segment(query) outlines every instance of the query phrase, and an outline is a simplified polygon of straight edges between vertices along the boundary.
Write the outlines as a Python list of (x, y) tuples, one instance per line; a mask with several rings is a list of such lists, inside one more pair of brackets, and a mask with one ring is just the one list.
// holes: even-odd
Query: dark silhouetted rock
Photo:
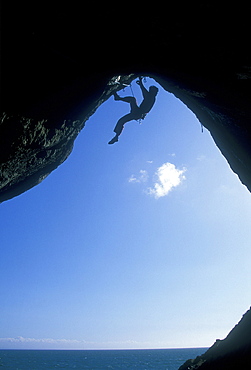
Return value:
[[(85, 122), (96, 110), (112, 93), (119, 86), (113, 82), (119, 78), (113, 78), (108, 83), (102, 94), (93, 104), (89, 106), (89, 111), (82, 115), (82, 119), (64, 119), (60, 116), (54, 117), (44, 114), (44, 118), (39, 118), (35, 115), (22, 116), (17, 114), (8, 115), (4, 112), (0, 118), (0, 202), (10, 199), (24, 192), (38, 184), (50, 174), (55, 169), (66, 160), (72, 151), (75, 139), (85, 124)], [(128, 83), (132, 78), (132, 74), (120, 79), (121, 82)]]
[(178, 369), (181, 370), (191, 370), (195, 369), (204, 370), (222, 370), (251, 369), (251, 320), (251, 310), (249, 310), (243, 316), (241, 320), (230, 332), (224, 340), (216, 340), (213, 346), (208, 349), (203, 355), (199, 356), (195, 359), (189, 360)]
[[(108, 85), (115, 76), (121, 76), (128, 81), (140, 74), (153, 77), (168, 91), (173, 93), (193, 111), (203, 125), (209, 129), (217, 145), (243, 183), (251, 189), (251, 133), (250, 76), (249, 19), (242, 7), (235, 4), (216, 6), (213, 2), (187, 3), (160, 7), (152, 4), (150, 9), (140, 9), (137, 14), (121, 13), (121, 6), (102, 4), (84, 9), (81, 5), (61, 3), (54, 7), (41, 2), (16, 2), (14, 8), (11, 2), (4, 2), (1, 11), (1, 105), (2, 119), (0, 127), (1, 146), (0, 155), (2, 162), (0, 173), (0, 201), (7, 200), (37, 184), (66, 159), (72, 148), (74, 140), (88, 118), (119, 86)], [(44, 136), (36, 140), (33, 135)]]
[[(153, 77), (168, 91), (174, 94), (190, 109), (210, 132), (216, 144), (242, 182), (251, 190), (251, 127), (250, 80), (251, 76), (250, 45), (250, 21), (248, 4), (230, 2), (221, 5), (212, 1), (192, 2), (154, 3), (137, 10), (139, 4), (134, 2), (133, 7), (105, 2), (85, 5), (74, 2), (54, 2), (49, 5), (45, 2), (6, 2), (1, 3), (1, 59), (0, 156), (0, 202), (11, 199), (39, 183), (69, 156), (75, 139), (89, 117), (113, 92), (122, 88), (115, 81), (121, 76), (121, 81), (128, 82), (140, 75)], [(230, 339), (225, 342), (217, 342), (211, 351), (225, 353), (225, 343), (229, 343)], [(228, 349), (236, 355), (239, 349), (235, 344)], [(245, 333), (246, 318), (239, 327)]]

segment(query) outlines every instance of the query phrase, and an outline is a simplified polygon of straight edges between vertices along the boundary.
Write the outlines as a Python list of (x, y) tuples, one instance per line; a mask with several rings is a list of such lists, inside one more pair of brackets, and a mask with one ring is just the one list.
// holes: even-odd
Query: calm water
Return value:
[(103, 370), (108, 369), (112, 370), (129, 369), (145, 370), (152, 369), (156, 370), (160, 369), (165, 370), (177, 370), (187, 359), (195, 357), (205, 352), (206, 348), (198, 348), (196, 349), (166, 349), (144, 350), (0, 350), (0, 369), (13, 370), (28, 370), (51, 369), (91, 369)]

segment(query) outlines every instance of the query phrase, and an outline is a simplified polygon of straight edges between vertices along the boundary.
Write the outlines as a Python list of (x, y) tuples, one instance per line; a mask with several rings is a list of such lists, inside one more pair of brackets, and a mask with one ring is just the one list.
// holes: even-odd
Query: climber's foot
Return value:
[(114, 100), (116, 100), (116, 101), (121, 99), (119, 95), (118, 95), (116, 91), (113, 95), (114, 95)]
[(115, 144), (113, 143), (118, 142), (118, 137), (116, 134), (115, 137), (108, 142), (108, 144)]

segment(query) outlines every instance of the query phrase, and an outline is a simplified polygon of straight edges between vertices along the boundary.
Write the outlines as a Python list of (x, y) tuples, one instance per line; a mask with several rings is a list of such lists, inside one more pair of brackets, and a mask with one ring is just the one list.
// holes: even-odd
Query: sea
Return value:
[(189, 358), (194, 358), (205, 352), (208, 348), (195, 348), (189, 349), (158, 349), (136, 350), (0, 350), (0, 370), (25, 370), (56, 369), (80, 369), (103, 370), (107, 369), (112, 370), (122, 370), (126, 369), (145, 370), (151, 369), (158, 370), (178, 370), (181, 365)]

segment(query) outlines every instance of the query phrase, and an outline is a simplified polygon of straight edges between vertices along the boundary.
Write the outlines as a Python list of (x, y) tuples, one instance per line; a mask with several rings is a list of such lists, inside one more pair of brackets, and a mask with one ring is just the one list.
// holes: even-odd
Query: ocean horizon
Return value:
[(73, 350), (33, 349), (8, 349), (0, 350), (0, 368), (11, 370), (25, 370), (58, 369), (78, 369), (103, 370), (107, 369), (122, 370), (128, 369), (145, 370), (151, 369), (160, 370), (178, 370), (181, 365), (187, 360), (198, 356), (205, 352), (208, 348), (177, 348), (173, 349), (133, 349), (85, 350), (77, 349)]

